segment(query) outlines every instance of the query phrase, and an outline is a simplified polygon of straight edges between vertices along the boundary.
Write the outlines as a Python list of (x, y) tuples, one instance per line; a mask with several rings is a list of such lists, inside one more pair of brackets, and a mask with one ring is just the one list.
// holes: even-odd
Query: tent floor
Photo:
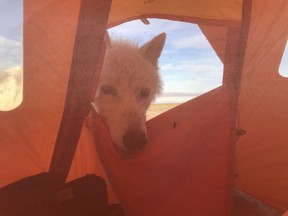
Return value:
[(279, 210), (273, 208), (260, 201), (253, 197), (239, 190), (235, 189), (234, 190), (234, 198), (233, 196), (234, 201), (233, 216), (280, 216), (284, 213)]

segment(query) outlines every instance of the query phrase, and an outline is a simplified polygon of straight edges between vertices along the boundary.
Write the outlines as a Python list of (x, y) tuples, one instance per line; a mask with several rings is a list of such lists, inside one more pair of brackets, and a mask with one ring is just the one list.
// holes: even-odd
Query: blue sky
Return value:
[(23, 21), (22, 17), (23, 15), (22, 0), (0, 0), (0, 72), (8, 69), (12, 67), (18, 66), (22, 64), (22, 37), (23, 39), (22, 31)]
[(283, 54), (281, 63), (280, 64), (279, 71), (280, 75), (282, 75), (284, 77), (288, 78), (288, 39), (286, 45), (286, 46)]
[[(159, 61), (161, 76), (164, 84), (163, 89), (163, 97), (157, 100), (157, 102), (182, 102), (197, 95), (204, 93), (221, 85), (222, 80), (223, 66), (207, 40), (197, 25), (193, 24), (180, 22), (156, 19), (149, 19), (150, 25), (145, 25), (139, 20), (132, 21), (110, 29), (109, 32), (112, 38), (127, 38), (135, 41), (140, 45), (145, 43), (155, 36), (163, 32), (167, 32), (167, 39), (163, 52)], [(22, 31), (23, 25), (22, 14), (22, 0), (0, 0), (0, 72), (22, 64)]]
[[(145, 43), (155, 36), (163, 32), (167, 32), (167, 38), (165, 47), (159, 61), (161, 77), (164, 83), (163, 93), (165, 97), (169, 97), (169, 100), (173, 100), (173, 96), (178, 101), (181, 96), (184, 100), (195, 97), (196, 95), (204, 93), (221, 85), (223, 72), (223, 65), (205, 37), (197, 25), (193, 24), (174, 21), (155, 19), (149, 19), (150, 25), (145, 25), (139, 20), (131, 21), (110, 29), (109, 31), (111, 38), (129, 38), (140, 45)], [(161, 103), (166, 101), (160, 100)]]

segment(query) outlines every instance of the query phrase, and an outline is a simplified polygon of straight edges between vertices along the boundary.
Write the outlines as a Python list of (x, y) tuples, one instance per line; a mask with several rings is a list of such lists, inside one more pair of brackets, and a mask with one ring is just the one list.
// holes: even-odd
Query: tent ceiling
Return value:
[(209, 20), (215, 22), (221, 21), (238, 22), (241, 20), (242, 2), (241, 0), (201, 0), (203, 1), (195, 0), (183, 0), (179, 1), (169, 0), (141, 0), (137, 1), (133, 0), (113, 0), (109, 18), (109, 25), (114, 25), (135, 18), (145, 16), (151, 17), (168, 18), (179, 20), (185, 20), (189, 21), (194, 19), (194, 21), (205, 20)]

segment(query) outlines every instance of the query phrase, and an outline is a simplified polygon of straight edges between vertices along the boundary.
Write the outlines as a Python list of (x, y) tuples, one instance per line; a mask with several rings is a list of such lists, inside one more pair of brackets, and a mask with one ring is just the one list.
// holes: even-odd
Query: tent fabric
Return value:
[(1, 121), (0, 128), (1, 133), (0, 140), (1, 163), (0, 180), (0, 185), (3, 186), (22, 178), (43, 172), (48, 170), (61, 118), (63, 111), (73, 50), (73, 46), (79, 10), (79, 4), (71, 4), (67, 2), (60, 2), (56, 4), (51, 1), (38, 1), (36, 5), (34, 1), (24, 1), (24, 61), (23, 65), (24, 71), (24, 81), (23, 102), (17, 109), (7, 112), (0, 112), (0, 117)]
[[(106, 129), (97, 115), (94, 117), (95, 123), (91, 125), (91, 115), (84, 123), (67, 182), (92, 172), (111, 180), (115, 195), (110, 188), (110, 199), (116, 199), (115, 194), (129, 213), (139, 213), (137, 207), (152, 215), (187, 212), (195, 212), (199, 215), (229, 215), (230, 201), (230, 190), (232, 186), (233, 144), (233, 132), (236, 127), (245, 130), (246, 134), (238, 139), (236, 149), (238, 177), (234, 182), (235, 186), (248, 193), (277, 208), (288, 211), (288, 168), (287, 157), (288, 153), (286, 132), (288, 117), (286, 93), (288, 89), (287, 78), (279, 76), (278, 69), (288, 36), (288, 2), (284, 0), (243, 0), (253, 5), (249, 11), (245, 11), (251, 18), (248, 23), (243, 21), (241, 26), (242, 1), (236, 0), (207, 0), (203, 1), (189, 0), (174, 1), (148, 0), (139, 1), (123, 0), (113, 0), (107, 26), (113, 26), (132, 19), (146, 17), (155, 17), (187, 21), (199, 24), (203, 32), (224, 64), (223, 86), (166, 113), (148, 122), (149, 138), (150, 143), (144, 153), (134, 158), (123, 159), (113, 151)], [(25, 177), (48, 171), (63, 114), (69, 81), (81, 2), (80, 0), (63, 1), (55, 0), (24, 0), (24, 82), (23, 103), (15, 110), (0, 113), (0, 187)], [(147, 171), (150, 166), (154, 167), (154, 172), (163, 177), (170, 177), (167, 182), (156, 179)], [(249, 25), (247, 44), (241, 47), (241, 28), (247, 30)], [(153, 189), (144, 191), (137, 182), (130, 182), (134, 178), (145, 182)], [(94, 145), (93, 126), (97, 126), (98, 154)], [(155, 192), (158, 196), (152, 197), (155, 203), (139, 202)], [(170, 173), (163, 168), (171, 168), (178, 174)], [(243, 62), (238, 60), (239, 52), (243, 57)], [(133, 190), (143, 192), (133, 195)], [(171, 202), (178, 207), (173, 210)], [(176, 129), (170, 124), (175, 121)], [(127, 170), (119, 165), (128, 166)], [(165, 158), (165, 153), (172, 158)], [(176, 134), (175, 130), (182, 131)]]
[(204, 0), (200, 3), (196, 0), (182, 0), (180, 4), (172, 0), (143, 0), (139, 1), (127, 0), (123, 1), (119, 0), (113, 0), (111, 10), (109, 21), (109, 25), (114, 25), (134, 18), (138, 18), (144, 16), (152, 17), (165, 18), (170, 17), (171, 19), (180, 20), (199, 22), (199, 21), (204, 22), (222, 23), (237, 24), (241, 19), (242, 1), (238, 0)]
[(244, 68), (242, 74), (239, 102), (239, 127), (246, 131), (245, 135), (241, 137), (237, 144), (237, 154), (239, 177), (235, 182), (236, 186), (242, 190), (251, 194), (279, 209), (288, 210), (288, 159), (287, 161), (288, 149), (287, 145), (288, 105), (287, 95), (288, 89), (288, 79), (280, 76), (278, 71), (280, 63), (288, 37), (288, 5), (286, 1), (266, 1), (256, 0), (252, 2), (252, 12), (250, 27), (245, 55)]
[[(127, 215), (164, 215), (168, 216), (177, 215), (187, 216), (194, 215), (209, 215), (222, 216), (229, 215), (232, 183), (231, 178), (233, 171), (231, 163), (233, 147), (230, 143), (234, 140), (235, 132), (233, 128), (235, 112), (235, 98), (232, 85), (219, 88), (181, 105), (147, 122), (149, 141), (146, 148), (139, 154), (128, 156), (121, 155), (114, 149), (106, 128), (100, 118), (95, 116), (95, 142), (98, 149), (99, 155), (116, 195), (126, 211)], [(209, 100), (210, 106), (205, 106)]]
[[(24, 2), (24, 81), (23, 102), (17, 109), (7, 112), (0, 112), (1, 123), (0, 128), (2, 134), (0, 138), (1, 157), (1, 176), (6, 176), (0, 179), (0, 185), (3, 186), (22, 178), (48, 170), (63, 112), (71, 65), (74, 44), (80, 7), (80, 0), (75, 0), (67, 2), (53, 0), (47, 1), (37, 1), (36, 5), (34, 1), (28, 0)], [(231, 14), (233, 14), (230, 7), (226, 9)], [(240, 8), (238, 8), (236, 14), (239, 14)], [(205, 19), (205, 16), (201, 17), (199, 14), (200, 19)], [(184, 4), (182, 8), (186, 8)]]
[(81, 1), (79, 17), (75, 39), (75, 44), (73, 50), (73, 55), (71, 65), (70, 77), (67, 92), (64, 110), (56, 141), (52, 159), (51, 160), (49, 171), (54, 177), (54, 181), (57, 181), (57, 184), (64, 184), (68, 175), (82, 129), (84, 119), (88, 114), (90, 110), (90, 103), (95, 94), (96, 89), (95, 87), (98, 81), (105, 54), (105, 47), (104, 36), (106, 32), (106, 26), (109, 15), (109, 11), (111, 6), (111, 1), (105, 1), (95, 5), (93, 1)]

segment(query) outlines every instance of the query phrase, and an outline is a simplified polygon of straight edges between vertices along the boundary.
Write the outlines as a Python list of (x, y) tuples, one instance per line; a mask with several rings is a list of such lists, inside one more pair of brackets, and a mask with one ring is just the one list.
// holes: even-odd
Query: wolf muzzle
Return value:
[(134, 131), (130, 131), (126, 132), (122, 139), (123, 143), (123, 145), (127, 150), (131, 152), (133, 151), (140, 150), (144, 147), (147, 142), (146, 134), (143, 131), (139, 130), (132, 130)]

